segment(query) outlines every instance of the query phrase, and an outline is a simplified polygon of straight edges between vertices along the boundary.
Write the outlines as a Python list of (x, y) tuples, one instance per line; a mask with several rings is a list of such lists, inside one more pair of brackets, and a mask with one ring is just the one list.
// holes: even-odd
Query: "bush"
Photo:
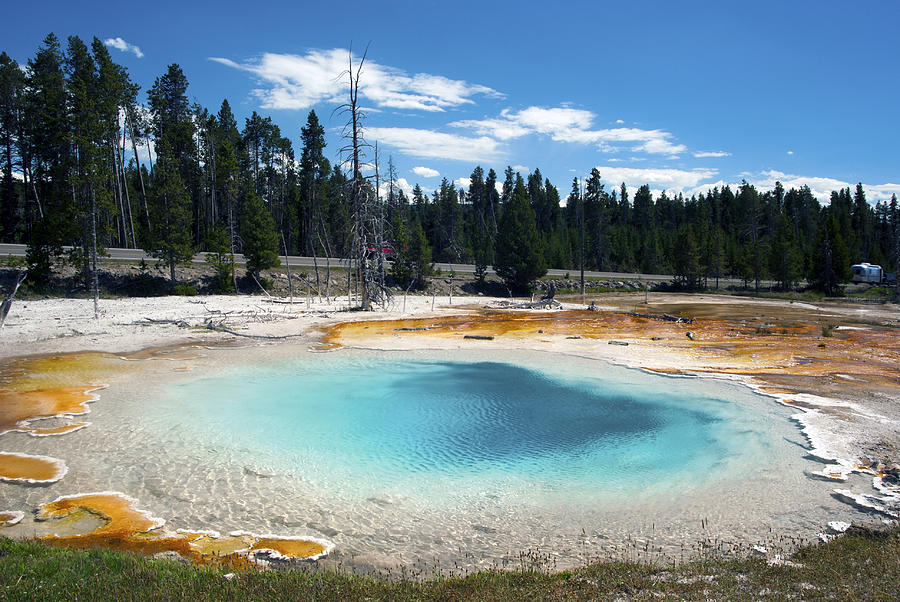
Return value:
[(195, 296), (198, 294), (196, 289), (194, 286), (185, 284), (179, 284), (174, 286), (173, 291), (173, 295), (184, 296)]
[(25, 257), (18, 256), (14, 256), (10, 255), (0, 259), (0, 266), (16, 269), (27, 268), (28, 266), (27, 262)]

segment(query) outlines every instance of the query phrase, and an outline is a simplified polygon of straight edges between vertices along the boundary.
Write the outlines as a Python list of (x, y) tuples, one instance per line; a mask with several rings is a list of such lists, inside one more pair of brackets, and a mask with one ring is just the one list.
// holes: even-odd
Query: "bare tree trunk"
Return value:
[(131, 120), (131, 126), (128, 130), (130, 136), (141, 188), (141, 198), (145, 214), (148, 235), (151, 232), (151, 224), (150, 220), (145, 187), (142, 173), (141, 164), (138, 153), (133, 128), (133, 120)]
[(35, 183), (35, 180), (32, 176), (32, 186), (33, 192), (38, 210), (39, 218), (42, 219), (44, 218), (44, 215)]
[(377, 222), (375, 226), (375, 232), (377, 248), (377, 259), (380, 294), (383, 295), (384, 287), (384, 254), (383, 223), (384, 219), (383, 210), (380, 194), (379, 162), (378, 145), (376, 140), (375, 147), (375, 198), (377, 209)]
[(0, 305), (0, 328), (2, 328), (6, 318), (10, 309), (16, 293), (18, 289), (27, 276), (27, 271), (23, 271), (19, 275), (14, 285), (12, 290), (5, 300)]
[(356, 211), (356, 227), (357, 269), (361, 291), (361, 304), (364, 311), (370, 311), (370, 303), (368, 291), (368, 278), (366, 256), (367, 246), (366, 241), (367, 201), (364, 197), (363, 183), (360, 168), (361, 123), (358, 102), (358, 91), (360, 74), (366, 58), (365, 52), (355, 72), (353, 68), (352, 53), (349, 57), (349, 106), (352, 144), (351, 148), (352, 156), (352, 200)]
[(149, 166), (149, 173), (152, 179), (154, 168), (153, 163), (152, 152), (150, 146), (150, 139), (148, 134), (147, 139), (148, 160)]
[(286, 243), (284, 235), (282, 229), (281, 235), (284, 251), (285, 263), (287, 271), (287, 275), (289, 283), (289, 287), (290, 299), (292, 305), (293, 303), (293, 289), (292, 278), (288, 256), (288, 252)]
[(120, 246), (127, 247), (127, 238), (126, 217), (119, 177), (118, 162), (118, 153), (116, 147), (117, 143), (113, 142), (112, 148), (108, 149), (112, 152), (114, 182), (113, 193), (118, 211), (118, 216), (116, 220), (117, 226), (117, 234)]
[(234, 233), (233, 206), (232, 208), (233, 203), (229, 199), (228, 206), (229, 232), (229, 238), (231, 255), (232, 275), (233, 287), (236, 294), (238, 291), (236, 279), (236, 271), (234, 259), (235, 250), (234, 245), (235, 236)]
[(96, 216), (96, 210), (95, 195), (93, 187), (91, 185), (91, 239), (92, 237), (91, 261), (92, 281), (93, 295), (94, 315), (95, 319), (99, 319), (99, 288), (97, 268), (97, 239)]
[(579, 193), (579, 198), (580, 238), (580, 287), (582, 299), (584, 303), (585, 288), (584, 265), (585, 230), (584, 201), (584, 193), (582, 188)]
[[(134, 226), (133, 215), (125, 172), (124, 156), (126, 141), (124, 127), (121, 147), (117, 146), (119, 162), (118, 162), (121, 185), (124, 191), (125, 203), (128, 216), (128, 224), (130, 228), (132, 246), (136, 249), (136, 238), (134, 230)], [(115, 139), (118, 140), (118, 135)]]
[[(327, 235), (321, 215), (320, 213), (318, 219), (319, 223), (318, 224), (317, 235), (319, 243), (322, 247), (325, 253), (326, 267), (326, 297), (330, 297), (330, 266), (331, 250)], [(318, 277), (318, 270), (317, 273), (317, 286), (319, 286)], [(325, 235), (323, 241), (323, 231)], [(319, 292), (320, 298), (321, 296), (321, 292)]]
[(209, 148), (209, 161), (211, 165), (211, 169), (209, 173), (211, 174), (211, 208), (212, 212), (211, 219), (210, 230), (212, 230), (218, 221), (218, 210), (216, 194), (216, 189), (217, 187), (216, 176), (215, 149), (207, 131), (207, 141)]

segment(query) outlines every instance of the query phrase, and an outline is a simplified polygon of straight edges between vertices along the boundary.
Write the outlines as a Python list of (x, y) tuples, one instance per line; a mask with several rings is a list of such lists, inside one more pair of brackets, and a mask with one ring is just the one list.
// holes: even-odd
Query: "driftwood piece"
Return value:
[(268, 291), (264, 288), (257, 278), (252, 274), (250, 274), (252, 278), (257, 285), (260, 289), (267, 297), (271, 297), (271, 296)]
[(159, 324), (170, 324), (185, 328), (190, 327), (190, 323), (185, 319), (181, 318), (177, 319), (160, 319), (145, 317), (140, 320), (132, 324), (138, 325)]
[(629, 312), (628, 315), (648, 319), (678, 323), (692, 324), (694, 320), (693, 318), (685, 318), (674, 316), (667, 314), (649, 314), (633, 312)]
[(493, 336), (485, 335), (464, 335), (464, 339), (479, 340), (493, 340), (494, 338)]
[(208, 329), (229, 334), (240, 337), (265, 340), (282, 340), (294, 338), (301, 336), (301, 334), (275, 336), (271, 335), (256, 335), (237, 332), (220, 324), (215, 324), (212, 322), (207, 322), (206, 326)]
[(5, 300), (0, 305), (0, 329), (3, 325), (10, 309), (15, 295), (18, 289), (27, 276), (27, 272), (21, 272), (18, 277), (12, 290)]
[(485, 306), (486, 309), (544, 309), (553, 308), (558, 309), (562, 307), (562, 304), (552, 298), (550, 299), (542, 299), (538, 301), (527, 302), (499, 301), (495, 304)]

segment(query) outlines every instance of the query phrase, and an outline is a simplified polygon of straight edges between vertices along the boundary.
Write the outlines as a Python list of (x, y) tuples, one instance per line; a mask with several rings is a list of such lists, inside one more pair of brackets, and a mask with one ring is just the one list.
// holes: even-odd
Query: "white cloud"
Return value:
[(531, 169), (526, 166), (522, 165), (513, 165), (512, 167), (514, 171), (518, 172), (522, 174), (526, 175), (531, 173)]
[(454, 160), (478, 163), (491, 163), (501, 160), (504, 156), (497, 141), (487, 137), (472, 138), (422, 129), (386, 127), (372, 127), (365, 129), (370, 142), (376, 140), (380, 143), (396, 147), (401, 152), (411, 156)]
[(595, 132), (602, 151), (607, 152), (614, 152), (620, 150), (620, 144), (631, 145), (628, 150), (656, 154), (676, 155), (686, 150), (686, 146), (681, 144), (675, 144), (671, 142), (672, 134), (662, 130), (645, 130), (637, 128), (611, 128)]
[[(855, 191), (856, 184), (829, 177), (817, 177), (803, 176), (785, 173), (777, 170), (769, 170), (760, 173), (753, 183), (760, 189), (769, 190), (774, 188), (776, 181), (781, 183), (786, 190), (808, 186), (813, 194), (823, 203), (829, 203), (832, 192), (848, 187)], [(889, 183), (881, 184), (867, 184), (863, 184), (866, 195), (866, 200), (873, 204), (879, 201), (890, 199), (892, 194), (900, 195), (900, 184)]]
[[(304, 109), (321, 102), (345, 102), (347, 94), (347, 70), (349, 66), (348, 50), (337, 48), (329, 50), (312, 50), (303, 55), (266, 53), (256, 61), (241, 63), (225, 58), (210, 57), (214, 62), (252, 73), (259, 78), (262, 86), (252, 92), (261, 99), (263, 108), (280, 109)], [(367, 60), (363, 66), (360, 79), (360, 95), (377, 107), (438, 112), (465, 104), (473, 104), (472, 96), (503, 97), (500, 93), (488, 87), (425, 73), (410, 75), (398, 69)]]
[[(804, 186), (808, 186), (811, 192), (823, 205), (830, 202), (831, 192), (850, 187), (854, 192), (856, 184), (829, 177), (805, 176), (790, 174), (776, 170), (768, 170), (756, 173), (742, 172), (739, 176), (755, 186), (761, 192), (774, 190), (776, 182), (780, 182), (785, 190), (798, 189)], [(889, 201), (892, 194), (900, 195), (900, 184), (889, 183), (881, 184), (867, 184), (863, 183), (867, 201), (872, 204), (882, 201)], [(728, 182), (721, 179), (715, 182), (703, 183), (684, 190), (685, 195), (704, 194), (715, 187), (722, 188), (729, 185), (734, 192), (740, 186), (740, 182)]]
[(795, 151), (789, 150), (787, 152), (788, 155), (793, 155)]
[(413, 172), (421, 177), (430, 178), (436, 177), (440, 175), (439, 171), (427, 167), (421, 166), (417, 166), (412, 169)]
[(123, 52), (132, 52), (137, 58), (141, 58), (145, 55), (137, 45), (130, 44), (120, 37), (110, 38), (103, 41), (106, 46), (112, 47)]
[[(398, 188), (402, 190), (408, 197), (411, 196), (414, 187), (410, 184), (406, 178), (399, 178), (394, 181), (395, 195)], [(388, 197), (390, 190), (390, 182), (382, 182), (380, 185), (380, 194), (384, 200)]]
[(649, 185), (656, 195), (661, 189), (671, 193), (685, 192), (689, 189), (697, 187), (700, 182), (714, 177), (718, 171), (714, 169), (700, 168), (692, 170), (686, 170), (662, 168), (639, 168), (608, 166), (597, 166), (596, 168), (607, 185), (616, 187), (624, 182), (632, 195), (635, 189), (645, 184)]
[(471, 183), (471, 179), (467, 177), (461, 177), (454, 180), (454, 185), (458, 188), (462, 188), (466, 190), (470, 187)]
[(514, 139), (530, 134), (541, 134), (549, 136), (554, 141), (597, 145), (604, 152), (618, 152), (626, 146), (628, 150), (654, 154), (676, 155), (686, 150), (686, 146), (672, 142), (672, 134), (663, 130), (645, 130), (637, 128), (612, 128), (595, 130), (591, 129), (595, 116), (592, 112), (568, 107), (545, 108), (532, 106), (517, 112), (506, 109), (501, 112), (499, 117), (480, 120), (465, 120), (453, 122), (450, 126), (472, 129), (477, 133), (504, 140)]
[(731, 152), (721, 151), (700, 151), (692, 153), (695, 158), (719, 158), (731, 156)]
[(620, 119), (617, 119), (615, 122), (615, 123), (620, 125), (625, 123), (624, 120)]

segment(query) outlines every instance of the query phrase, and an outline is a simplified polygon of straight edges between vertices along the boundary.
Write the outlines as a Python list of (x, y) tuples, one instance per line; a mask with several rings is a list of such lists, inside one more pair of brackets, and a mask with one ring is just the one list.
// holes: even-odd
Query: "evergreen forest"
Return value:
[[(654, 194), (646, 184), (630, 195), (624, 184), (603, 181), (595, 168), (586, 179), (553, 183), (536, 168), (524, 175), (506, 166), (474, 166), (466, 190), (445, 179), (428, 195), (417, 184), (409, 194), (399, 188), (393, 157), (383, 157), (376, 140), (366, 140), (353, 102), (347, 105), (348, 147), (326, 149), (324, 126), (312, 110), (298, 132), (283, 132), (269, 118), (254, 112), (239, 125), (227, 100), (210, 109), (189, 101), (189, 81), (178, 64), (172, 64), (143, 92), (97, 37), (88, 43), (75, 36), (63, 42), (50, 33), (25, 66), (0, 53), (0, 240), (28, 245), (29, 280), (37, 284), (48, 277), (54, 261), (64, 254), (77, 266), (87, 289), (96, 270), (92, 250), (110, 247), (143, 248), (175, 274), (174, 268), (197, 252), (246, 254), (250, 274), (272, 266), (282, 254), (337, 258), (364, 257), (405, 288), (422, 283), (433, 262), (474, 263), (481, 279), (490, 265), (513, 288), (524, 289), (549, 268), (593, 270), (669, 274), (687, 291), (716, 286), (719, 277), (737, 277), (751, 287), (770, 280), (786, 291), (801, 283), (834, 295), (850, 277), (850, 264), (867, 261), (896, 272), (900, 248), (900, 214), (896, 198), (871, 204), (862, 185), (833, 191), (829, 203), (821, 204), (808, 187), (762, 191), (746, 181), (735, 187), (715, 188), (693, 196)], [(395, 262), (381, 264), (385, 247), (396, 249)], [(368, 166), (363, 177), (357, 153), (362, 148)]]

